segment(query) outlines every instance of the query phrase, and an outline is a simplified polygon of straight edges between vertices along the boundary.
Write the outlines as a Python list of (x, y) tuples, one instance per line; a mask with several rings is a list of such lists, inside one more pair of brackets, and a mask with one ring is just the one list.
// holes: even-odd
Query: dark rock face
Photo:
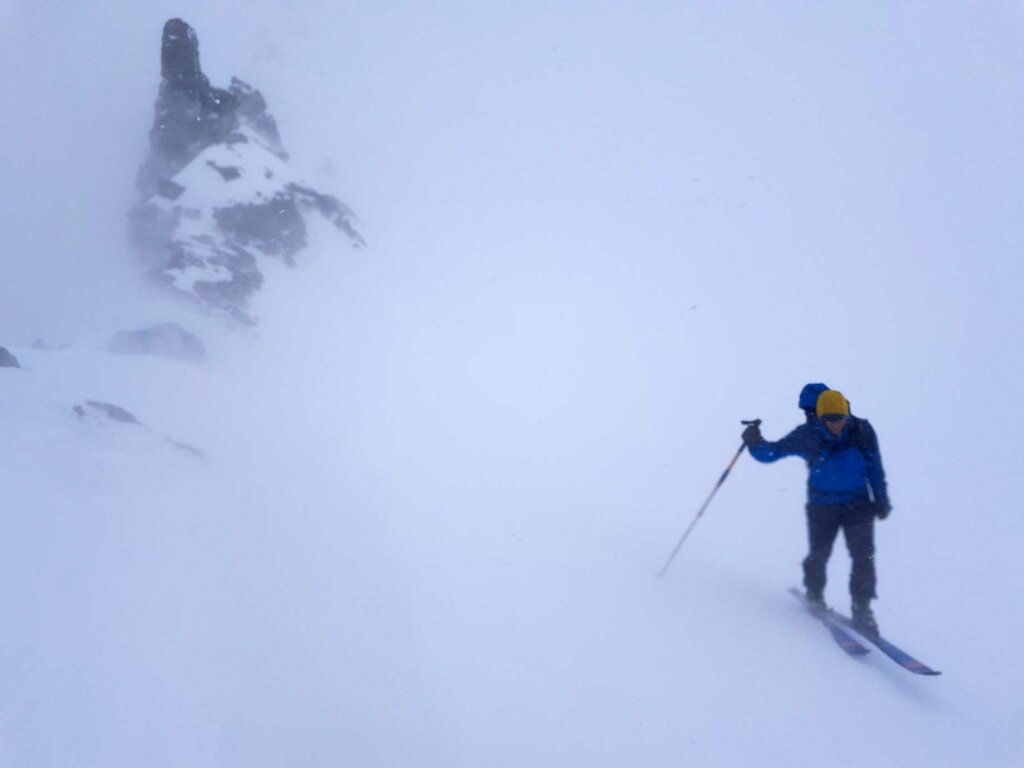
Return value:
[(229, 88), (230, 95), (235, 99), (239, 120), (246, 123), (254, 128), (257, 134), (266, 140), (269, 149), (281, 159), (287, 162), (288, 156), (283, 147), (275, 120), (268, 112), (265, 100), (261, 93), (244, 81), (233, 76)]
[(260, 91), (235, 77), (226, 90), (213, 87), (201, 70), (196, 32), (181, 19), (172, 19), (165, 24), (161, 49), (162, 77), (150, 139), (150, 152), (140, 168), (137, 183), (143, 199), (129, 214), (130, 237), (146, 270), (163, 285), (242, 322), (254, 322), (247, 312), (247, 301), (264, 283), (259, 264), (264, 258), (279, 258), (293, 266), (297, 254), (307, 246), (307, 228), (311, 216), (320, 216), (334, 226), (351, 247), (365, 244), (353, 225), (353, 212), (332, 196), (315, 191), (291, 172), (276, 124)]
[(156, 104), (154, 124), (150, 132), (151, 153), (140, 169), (137, 184), (145, 198), (158, 191), (160, 183), (169, 180), (183, 168), (205, 147), (223, 140), (235, 127), (234, 113), (237, 109), (237, 101), (230, 92), (212, 87), (200, 67), (198, 41), (195, 31), (181, 19), (172, 19), (165, 24), (161, 49), (161, 83)]
[(141, 330), (118, 332), (106, 347), (108, 351), (124, 354), (147, 354), (191, 362), (201, 362), (207, 358), (207, 351), (201, 340), (175, 323), (163, 323)]
[(4, 347), (0, 347), (0, 367), (21, 368), (20, 364), (16, 357)]
[(246, 248), (254, 246), (266, 254), (282, 257), (289, 265), (293, 265), (292, 256), (306, 246), (306, 230), (305, 223), (295, 198), (287, 195), (279, 195), (264, 203), (242, 204), (215, 210), (214, 217), (221, 230), (229, 234), (235, 242)]

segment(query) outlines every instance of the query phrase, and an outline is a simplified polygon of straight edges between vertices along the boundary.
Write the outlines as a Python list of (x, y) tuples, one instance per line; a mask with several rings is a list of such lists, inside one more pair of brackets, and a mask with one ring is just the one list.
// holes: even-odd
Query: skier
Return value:
[(817, 397), (814, 417), (777, 442), (765, 441), (757, 424), (750, 425), (743, 432), (742, 439), (755, 459), (766, 464), (788, 456), (799, 456), (806, 461), (809, 469), (807, 515), (810, 551), (803, 562), (804, 582), (808, 603), (819, 612), (827, 611), (824, 595), (827, 563), (838, 531), (842, 528), (852, 562), (849, 586), (852, 600), (852, 619), (857, 629), (870, 637), (878, 637), (878, 626), (869, 603), (875, 597), (876, 577), (874, 559), (874, 518), (884, 520), (891, 510), (876, 434), (868, 421), (851, 415), (848, 400), (837, 390), (826, 390)]

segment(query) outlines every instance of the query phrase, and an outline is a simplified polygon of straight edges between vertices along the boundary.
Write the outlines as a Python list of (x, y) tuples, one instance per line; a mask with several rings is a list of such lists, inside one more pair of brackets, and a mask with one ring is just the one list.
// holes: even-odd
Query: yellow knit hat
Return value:
[(817, 401), (816, 408), (816, 413), (819, 418), (826, 415), (833, 415), (849, 416), (850, 411), (848, 402), (841, 392), (834, 390), (827, 390), (822, 392)]

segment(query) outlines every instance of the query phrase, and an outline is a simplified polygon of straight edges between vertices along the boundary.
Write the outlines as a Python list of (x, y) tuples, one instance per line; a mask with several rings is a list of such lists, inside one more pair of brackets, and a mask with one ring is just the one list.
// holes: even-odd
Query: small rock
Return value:
[(173, 201), (178, 199), (186, 190), (184, 186), (165, 178), (159, 178), (156, 182), (157, 189), (156, 194), (168, 200)]
[(205, 459), (206, 457), (205, 453), (199, 449), (192, 446), (169, 437), (163, 438), (170, 444), (176, 448), (198, 459)]
[[(127, 410), (116, 405), (99, 401), (89, 400), (85, 404), (101, 412), (114, 421), (141, 426), (141, 424), (135, 416)], [(75, 410), (80, 415), (82, 415), (80, 406), (77, 406)]]
[(208, 160), (207, 165), (219, 173), (222, 179), (226, 181), (232, 181), (239, 178), (242, 174), (241, 170), (236, 166), (223, 166), (218, 164), (212, 160)]
[(70, 344), (65, 342), (54, 344), (48, 342), (41, 338), (38, 338), (32, 345), (32, 349), (38, 351), (64, 351), (70, 348)]

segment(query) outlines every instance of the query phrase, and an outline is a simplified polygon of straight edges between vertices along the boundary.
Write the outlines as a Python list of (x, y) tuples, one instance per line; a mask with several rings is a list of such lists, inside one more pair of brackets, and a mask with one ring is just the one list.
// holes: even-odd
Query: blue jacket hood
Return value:
[(798, 404), (799, 408), (804, 410), (815, 409), (819, 395), (830, 388), (825, 383), (807, 383), (800, 392)]

